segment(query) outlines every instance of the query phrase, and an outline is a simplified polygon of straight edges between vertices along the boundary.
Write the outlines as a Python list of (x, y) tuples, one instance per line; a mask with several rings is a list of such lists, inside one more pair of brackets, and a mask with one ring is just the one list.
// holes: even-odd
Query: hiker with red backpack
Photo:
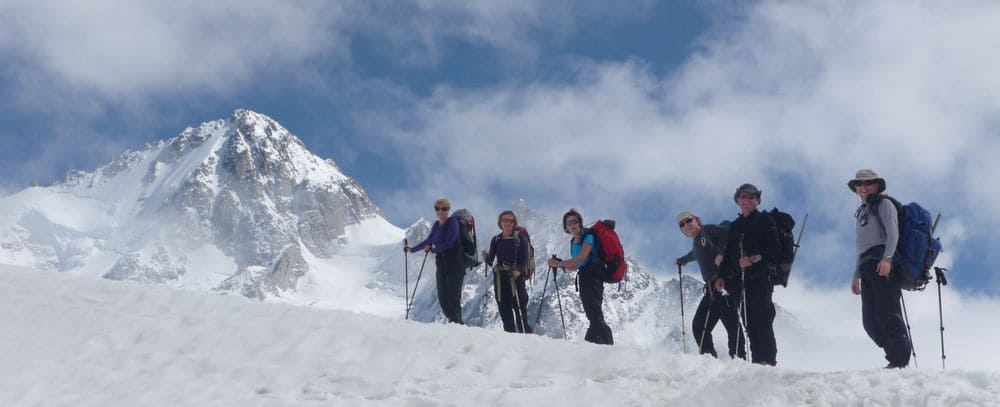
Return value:
[(508, 332), (533, 333), (533, 329), (527, 322), (527, 314), (528, 294), (525, 282), (533, 270), (529, 270), (529, 262), (532, 255), (529, 237), (526, 230), (518, 224), (516, 214), (510, 210), (504, 210), (498, 217), (497, 225), (502, 231), (491, 239), (489, 251), (481, 252), (487, 265), (493, 266), (495, 259), (494, 276), (495, 295), (504, 330)]
[(846, 184), (861, 200), (861, 206), (856, 210), (857, 261), (850, 291), (861, 296), (863, 325), (866, 332), (875, 343), (884, 350), (888, 364), (885, 368), (903, 368), (908, 365), (911, 353), (911, 342), (907, 332), (900, 306), (901, 286), (893, 274), (893, 259), (900, 237), (898, 211), (894, 204), (885, 193), (886, 181), (870, 169), (862, 169)]
[(433, 224), (430, 234), (425, 240), (412, 247), (404, 245), (404, 251), (415, 252), (422, 250), (435, 253), (436, 271), (436, 282), (438, 294), (438, 299), (444, 315), (452, 323), (463, 324), (461, 308), (461, 297), (466, 269), (465, 255), (460, 240), (460, 221), (455, 217), (449, 217), (451, 205), (449, 200), (444, 198), (434, 201), (434, 207), (435, 213), (438, 220)]
[(745, 360), (745, 339), (740, 329), (737, 300), (728, 294), (736, 291), (735, 280), (720, 278), (719, 266), (722, 262), (728, 242), (729, 225), (702, 224), (701, 219), (691, 211), (686, 210), (677, 215), (678, 225), (682, 233), (693, 240), (693, 248), (685, 255), (674, 260), (674, 264), (682, 266), (692, 261), (697, 261), (705, 284), (704, 293), (692, 321), (692, 331), (699, 346), (699, 354), (709, 354), (718, 358), (714, 345), (712, 332), (719, 321), (723, 323), (728, 336), (728, 346), (730, 358), (738, 357)]
[(777, 349), (774, 335), (773, 324), (776, 312), (772, 298), (776, 273), (781, 250), (777, 225), (769, 213), (757, 210), (761, 200), (761, 191), (754, 185), (747, 183), (737, 188), (733, 198), (740, 210), (739, 216), (731, 223), (725, 255), (719, 269), (726, 281), (734, 279), (740, 286), (739, 299), (744, 333), (748, 340), (750, 351), (748, 355), (753, 363), (775, 366)]
[[(595, 234), (588, 229), (583, 227), (582, 215), (573, 208), (563, 215), (564, 231), (572, 236), (571, 241), (571, 258), (564, 260), (556, 258), (549, 258), (548, 263), (549, 267), (563, 268), (565, 270), (578, 270), (579, 294), (585, 313), (590, 325), (584, 339), (591, 343), (613, 345), (613, 334), (611, 328), (606, 324), (602, 307), (605, 282), (610, 282), (606, 267), (597, 256)], [(621, 266), (625, 265), (622, 257), (621, 262)]]

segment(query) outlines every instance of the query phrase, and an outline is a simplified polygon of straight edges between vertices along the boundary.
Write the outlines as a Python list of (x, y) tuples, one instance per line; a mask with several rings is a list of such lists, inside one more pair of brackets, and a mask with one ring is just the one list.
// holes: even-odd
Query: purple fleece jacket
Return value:
[(421, 250), (428, 244), (433, 244), (432, 253), (439, 254), (449, 250), (456, 245), (459, 235), (459, 223), (457, 219), (453, 218), (449, 218), (444, 226), (435, 220), (428, 238), (411, 248), (411, 252), (417, 252)]

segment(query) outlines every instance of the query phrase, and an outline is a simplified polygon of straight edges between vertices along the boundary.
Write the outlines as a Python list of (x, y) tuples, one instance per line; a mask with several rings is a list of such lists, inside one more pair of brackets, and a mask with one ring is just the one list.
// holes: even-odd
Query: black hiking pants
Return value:
[(897, 281), (890, 274), (889, 278), (878, 276), (877, 271), (878, 259), (873, 259), (862, 264), (860, 268), (862, 309), (863, 325), (866, 332), (876, 345), (884, 350), (886, 359), (891, 365), (904, 366), (908, 365), (911, 353), (911, 347), (900, 305), (901, 290)]
[(516, 332), (533, 333), (533, 329), (527, 322), (528, 319), (526, 311), (528, 302), (528, 293), (523, 275), (515, 280), (513, 282), (516, 287), (517, 297), (515, 302), (514, 290), (512, 286), (512, 272), (508, 270), (502, 270), (494, 274), (498, 309), (503, 325), (503, 329), (507, 332)]
[(444, 315), (451, 323), (464, 324), (462, 317), (461, 306), (461, 297), (465, 273), (465, 268), (462, 262), (460, 248), (456, 246), (448, 251), (437, 254), (435, 258), (437, 268), (436, 273), (436, 283), (438, 294), (438, 299)]
[(706, 293), (701, 299), (692, 321), (692, 330), (695, 340), (699, 342), (700, 354), (710, 354), (718, 358), (714, 345), (712, 332), (718, 322), (722, 322), (728, 337), (728, 349), (730, 358), (735, 357), (745, 359), (745, 339), (740, 326), (738, 306), (738, 297), (730, 295), (725, 297), (718, 293)]
[(588, 266), (578, 272), (579, 288), (579, 293), (586, 317), (588, 318), (589, 326), (585, 335), (585, 340), (591, 343), (613, 345), (613, 335), (610, 327), (606, 324), (602, 308), (604, 288), (604, 281), (597, 274), (599, 270)]
[(776, 340), (774, 335), (773, 324), (776, 313), (775, 307), (772, 301), (773, 287), (772, 279), (768, 276), (761, 276), (757, 278), (747, 278), (746, 283), (746, 307), (745, 312), (752, 362), (771, 365), (776, 365)]

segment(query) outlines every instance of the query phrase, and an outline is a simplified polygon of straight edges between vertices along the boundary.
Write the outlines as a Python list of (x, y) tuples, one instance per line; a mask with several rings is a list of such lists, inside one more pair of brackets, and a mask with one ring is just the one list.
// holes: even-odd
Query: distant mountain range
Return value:
[[(118, 159), (91, 172), (73, 171), (49, 187), (31, 187), (0, 200), (0, 263), (48, 271), (68, 272), (147, 284), (163, 284), (185, 289), (246, 296), (253, 299), (358, 311), (400, 318), (404, 311), (404, 284), (412, 291), (424, 256), (412, 253), (404, 260), (401, 248), (403, 237), (414, 243), (426, 237), (432, 224), (423, 218), (404, 230), (389, 223), (358, 182), (343, 173), (334, 161), (313, 155), (298, 138), (268, 116), (239, 109), (229, 117), (184, 130), (178, 136), (123, 153)], [(701, 294), (701, 282), (685, 275), (678, 290), (678, 280), (660, 281), (631, 258), (626, 282), (605, 287), (605, 313), (617, 337), (639, 345), (681, 345), (680, 304), (682, 295), (690, 320)], [(534, 323), (541, 305), (542, 313), (536, 332), (553, 337), (581, 338), (587, 325), (574, 284), (575, 273), (558, 272), (558, 298), (544, 260), (552, 254), (568, 255), (568, 237), (557, 222), (539, 215), (522, 199), (511, 206), (532, 235), (538, 268), (530, 289), (529, 320)], [(468, 271), (463, 297), (465, 322), (470, 325), (500, 328), (490, 281), (482, 266)], [(410, 317), (419, 321), (442, 321), (434, 286), (434, 260), (427, 260)], [(483, 248), (497, 231), (491, 220), (495, 214), (479, 214), (479, 244)], [(560, 299), (567, 326), (564, 335), (559, 310)], [(409, 276), (404, 275), (404, 261), (409, 267)], [(484, 314), (483, 299), (488, 299)]]

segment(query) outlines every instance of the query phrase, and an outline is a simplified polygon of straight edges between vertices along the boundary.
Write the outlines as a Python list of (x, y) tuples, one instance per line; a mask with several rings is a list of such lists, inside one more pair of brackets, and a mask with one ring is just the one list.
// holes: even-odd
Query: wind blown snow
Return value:
[(0, 265), (0, 355), (0, 406), (246, 405), (286, 406), (317, 405), (573, 405), (926, 405), (975, 406), (1000, 404), (1000, 373), (979, 371), (877, 370), (816, 373), (756, 366), (736, 361), (619, 346), (609, 347), (453, 325), (423, 324), (348, 312), (252, 301), (238, 296), (215, 296), (164, 287), (94, 279), (69, 274), (42, 272)]

